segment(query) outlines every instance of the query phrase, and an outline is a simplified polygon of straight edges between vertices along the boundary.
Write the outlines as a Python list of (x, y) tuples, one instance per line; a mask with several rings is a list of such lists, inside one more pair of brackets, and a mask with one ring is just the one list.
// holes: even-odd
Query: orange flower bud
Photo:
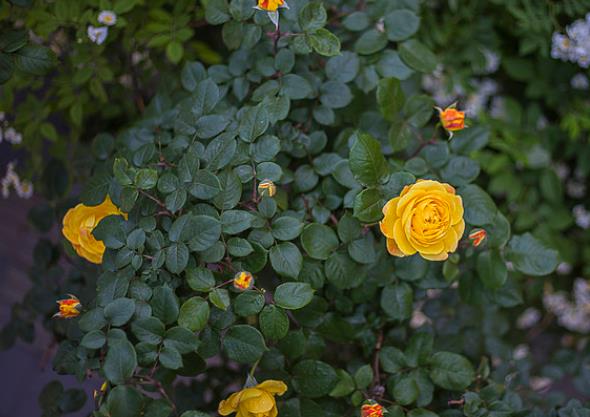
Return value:
[(368, 402), (370, 403), (363, 404), (361, 407), (361, 417), (383, 417), (384, 413), (383, 407), (379, 404), (375, 402)]
[(253, 287), (254, 281), (254, 277), (250, 272), (246, 271), (241, 271), (236, 273), (233, 280), (233, 287), (241, 291), (245, 291)]
[(80, 314), (81, 304), (77, 297), (71, 294), (68, 294), (70, 298), (58, 300), (56, 301), (59, 306), (59, 311), (53, 317), (59, 318), (63, 318), (67, 319), (76, 317)]
[(285, 7), (285, 1), (283, 0), (258, 0), (258, 3), (257, 8), (261, 10), (273, 12), (276, 11), (280, 7)]
[(452, 137), (453, 132), (461, 130), (465, 128), (465, 111), (460, 111), (455, 108), (456, 102), (450, 106), (443, 110), (442, 108), (436, 107), (439, 113), (440, 121), (444, 129), (448, 131)]
[(473, 229), (468, 236), (471, 241), (472, 241), (472, 246), (477, 247), (484, 241), (487, 236), (487, 232), (483, 229)]
[(261, 196), (265, 196), (272, 197), (276, 194), (276, 186), (273, 181), (269, 180), (270, 179), (266, 179), (262, 181), (261, 181), (259, 185), (258, 186), (258, 192)]

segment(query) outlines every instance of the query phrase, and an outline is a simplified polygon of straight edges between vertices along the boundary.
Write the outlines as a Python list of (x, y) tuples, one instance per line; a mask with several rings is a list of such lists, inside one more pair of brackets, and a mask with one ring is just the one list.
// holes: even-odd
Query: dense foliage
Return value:
[[(576, 64), (551, 58), (552, 37), (590, 9), (588, 0), (554, 2), (520, 1), (292, 0), (280, 10), (278, 28), (254, 0), (152, 1), (58, 1), (16, 2), (0, 10), (10, 31), (0, 37), (2, 92), (1, 107), (24, 136), (22, 147), (33, 153), (28, 173), (47, 200), (30, 213), (31, 220), (44, 234), (63, 221), (65, 241), (41, 239), (35, 250), (31, 292), (13, 311), (13, 319), (2, 332), (2, 347), (33, 338), (33, 324), (40, 315), (59, 343), (52, 366), (59, 372), (107, 382), (96, 392), (96, 416), (165, 416), (202, 417), (216, 413), (220, 402), (245, 385), (258, 395), (282, 394), (282, 385), (255, 385), (268, 380), (283, 381), (289, 389), (276, 400), (280, 417), (360, 415), (362, 403), (374, 399), (396, 417), (516, 415), (590, 415), (583, 403), (590, 396), (588, 247), (586, 183), (589, 169), (587, 94), (569, 80), (585, 71)], [(385, 204), (424, 178), (450, 184), (462, 201), (465, 232), (455, 251), (451, 241), (443, 248), (453, 253), (444, 261), (425, 260), (423, 255), (392, 257), (379, 224)], [(61, 415), (80, 408), (87, 399), (81, 390), (65, 390), (56, 380), (39, 397), (46, 416)], [(469, 113), (468, 127), (448, 135), (434, 106), (445, 108), (455, 102)], [(98, 27), (97, 16), (104, 10), (115, 12), (117, 20), (99, 46), (89, 26)], [(51, 53), (37, 43), (53, 49), (61, 63), (44, 77), (27, 75), (51, 68)], [(59, 306), (63, 320), (52, 319), (56, 302), (68, 294), (78, 296)], [(471, 231), (484, 229), (487, 237), (476, 247), (468, 237)], [(32, 49), (48, 58), (40, 63), (24, 59)], [(235, 285), (234, 277), (247, 280), (252, 273), (253, 285)], [(49, 140), (51, 157), (48, 162), (41, 151)], [(72, 184), (82, 186), (81, 194), (71, 193)]]

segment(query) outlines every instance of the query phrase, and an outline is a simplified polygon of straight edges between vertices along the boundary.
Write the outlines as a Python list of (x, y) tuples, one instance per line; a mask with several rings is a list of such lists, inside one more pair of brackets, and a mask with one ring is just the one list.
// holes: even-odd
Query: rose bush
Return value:
[[(513, 415), (582, 415), (589, 412), (579, 401), (587, 391), (587, 335), (552, 333), (553, 312), (531, 321), (545, 291), (558, 312), (564, 306), (557, 291), (568, 284), (549, 278), (560, 260), (573, 256), (566, 247), (587, 237), (559, 237), (571, 224), (555, 213), (570, 212), (550, 163), (556, 124), (537, 131), (539, 85), (554, 85), (544, 66), (530, 68), (543, 54), (521, 57), (498, 40), (503, 36), (526, 54), (538, 51), (516, 23), (504, 34), (505, 18), (527, 23), (522, 17), (541, 7), (478, 1), (465, 5), (398, 0), (308, 2), (302, 1), (209, 0), (196, 7), (194, 1), (131, 7), (91, 41), (107, 45), (117, 36), (124, 40), (163, 27), (153, 24), (137, 27), (144, 17), (184, 26), (199, 27), (223, 61), (195, 62), (196, 52), (176, 71), (161, 63), (135, 79), (163, 74), (148, 106), (140, 106), (118, 124), (105, 109), (85, 106), (111, 122), (80, 130), (92, 140), (93, 157), (84, 159), (81, 195), (70, 196), (62, 165), (50, 162), (40, 188), (50, 201), (32, 212), (31, 220), (43, 230), (51, 229), (51, 219), (63, 220), (66, 242), (41, 241), (35, 252), (34, 287), (1, 335), (4, 346), (31, 337), (34, 318), (41, 315), (60, 343), (52, 365), (59, 372), (97, 380), (94, 416), (166, 416), (201, 417), (214, 414), (246, 416), (380, 416), (385, 410), (398, 417)], [(501, 49), (504, 62), (496, 80), (514, 95), (503, 118), (488, 108), (489, 95), (474, 113), (473, 77), (486, 71), (484, 47)], [(60, 415), (82, 406), (85, 395), (53, 382), (40, 396), (46, 415)], [(155, 36), (146, 47), (154, 60), (163, 45), (170, 62), (185, 40), (177, 35)], [(117, 10), (118, 2), (91, 3), (93, 13), (74, 19), (79, 34), (100, 23), (98, 10)], [(556, 105), (563, 96), (541, 89), (570, 129), (584, 123)], [(554, 16), (577, 15), (584, 0), (555, 6)], [(72, 293), (63, 315), (71, 320), (49, 320), (63, 294)], [(572, 379), (576, 394), (546, 384), (561, 379)], [(124, 107), (131, 102), (113, 86), (113, 101)], [(66, 273), (59, 256), (67, 256), (75, 266)], [(527, 350), (529, 345), (545, 346), (536, 359)], [(472, 37), (493, 25), (489, 38)], [(572, 72), (560, 61), (559, 71)]]

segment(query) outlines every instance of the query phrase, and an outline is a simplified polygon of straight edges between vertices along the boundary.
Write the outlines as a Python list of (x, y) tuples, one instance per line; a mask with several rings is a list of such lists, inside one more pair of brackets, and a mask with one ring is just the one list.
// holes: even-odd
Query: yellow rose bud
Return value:
[(270, 179), (266, 179), (262, 181), (261, 181), (259, 185), (258, 186), (258, 192), (261, 196), (265, 196), (272, 197), (276, 194), (276, 186), (273, 181), (269, 180)]
[(431, 180), (418, 180), (415, 184), (406, 186), (398, 197), (389, 200), (383, 209), (384, 217), (380, 223), (380, 229), (387, 239), (387, 248), (390, 254), (401, 257), (419, 253), (424, 259), (436, 261), (447, 260), (448, 254), (455, 251), (464, 232), (465, 224), (463, 218), (463, 206), (461, 197), (455, 194), (455, 190), (451, 185)]
[(470, 240), (471, 240), (474, 247), (476, 247), (480, 246), (482, 242), (486, 239), (487, 234), (485, 230), (483, 229), (473, 229), (468, 236)]
[(465, 128), (465, 112), (457, 110), (455, 107), (456, 103), (444, 109), (436, 107), (439, 113), (440, 121), (443, 127), (450, 135), (452, 137), (453, 132), (461, 130)]
[(275, 395), (283, 395), (287, 390), (287, 386), (284, 382), (276, 380), (267, 380), (253, 387), (243, 389), (231, 395), (227, 399), (220, 402), (218, 412), (221, 416), (226, 416), (233, 413), (237, 413), (236, 417), (275, 417), (279, 414), (276, 405)]
[(52, 317), (57, 318), (63, 318), (68, 319), (77, 317), (80, 313), (81, 308), (81, 304), (78, 298), (71, 294), (67, 295), (71, 298), (58, 300), (56, 301), (59, 307), (59, 311)]
[(253, 275), (247, 271), (241, 271), (236, 273), (233, 280), (233, 287), (241, 291), (245, 291), (253, 287), (254, 281)]
[(80, 204), (70, 210), (64, 215), (62, 233), (73, 246), (78, 255), (95, 264), (100, 264), (105, 250), (103, 242), (95, 239), (92, 232), (99, 222), (104, 218), (110, 215), (123, 215), (126, 219), (128, 215), (120, 211), (112, 202), (108, 194), (105, 199), (100, 205), (94, 206), (87, 206)]
[(276, 11), (279, 7), (283, 7), (285, 5), (285, 1), (283, 0), (258, 0), (258, 4), (257, 8), (261, 10), (273, 12)]

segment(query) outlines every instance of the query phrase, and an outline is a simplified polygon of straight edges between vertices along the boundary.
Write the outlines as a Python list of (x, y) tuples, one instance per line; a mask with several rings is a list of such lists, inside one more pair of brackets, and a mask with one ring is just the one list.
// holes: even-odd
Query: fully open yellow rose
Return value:
[(267, 380), (253, 387), (243, 389), (231, 395), (228, 399), (221, 401), (218, 411), (220, 415), (226, 416), (232, 413), (236, 412), (236, 417), (276, 417), (278, 413), (274, 396), (284, 394), (287, 390), (286, 384), (281, 381), (273, 380)]
[(380, 222), (380, 229), (387, 239), (387, 248), (390, 254), (402, 257), (418, 253), (425, 259), (438, 261), (448, 259), (448, 253), (454, 252), (464, 232), (465, 224), (463, 218), (464, 211), (461, 197), (455, 194), (455, 190), (451, 185), (431, 180), (418, 180), (415, 184), (406, 186), (398, 197), (392, 198), (383, 208), (384, 219)]
[(92, 234), (93, 230), (102, 219), (110, 215), (122, 215), (127, 219), (127, 215), (119, 210), (112, 202), (108, 194), (105, 199), (100, 205), (94, 206), (88, 206), (80, 204), (69, 210), (64, 217), (62, 232), (75, 249), (78, 255), (95, 264), (100, 264), (105, 250), (105, 247), (102, 241), (96, 240)]

